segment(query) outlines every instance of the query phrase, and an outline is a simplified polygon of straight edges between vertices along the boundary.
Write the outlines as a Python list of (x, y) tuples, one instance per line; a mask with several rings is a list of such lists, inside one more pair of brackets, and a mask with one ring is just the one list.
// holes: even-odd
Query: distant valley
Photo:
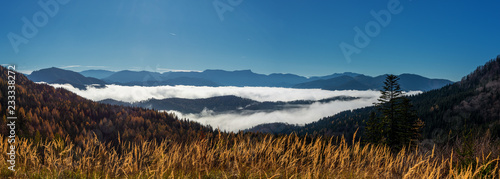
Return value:
[(158, 110), (169, 111), (171, 110), (180, 112), (185, 114), (192, 113), (200, 113), (207, 110), (218, 113), (231, 113), (254, 112), (269, 112), (279, 110), (283, 110), (303, 107), (315, 103), (326, 103), (334, 101), (348, 101), (358, 99), (360, 97), (341, 96), (317, 100), (298, 100), (285, 102), (281, 101), (271, 101), (261, 102), (236, 96), (219, 96), (210, 98), (196, 99), (170, 98), (164, 99), (151, 99), (144, 101), (132, 103), (119, 101), (111, 99), (107, 99), (99, 101), (101, 103), (126, 106), (139, 107)]

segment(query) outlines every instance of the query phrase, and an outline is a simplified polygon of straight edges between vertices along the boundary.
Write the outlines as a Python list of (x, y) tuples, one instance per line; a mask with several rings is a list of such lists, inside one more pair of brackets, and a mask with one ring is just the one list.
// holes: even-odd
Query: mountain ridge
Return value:
[[(288, 73), (273, 73), (268, 75), (255, 73), (250, 70), (238, 70), (234, 71), (216, 70), (212, 69), (199, 72), (164, 72), (164, 73), (145, 71), (137, 71), (125, 70), (114, 72), (103, 70), (88, 70), (80, 72), (80, 76), (75, 80), (70, 76), (75, 76), (74, 72), (68, 70), (64, 70), (53, 67), (36, 71), (28, 76), (35, 81), (45, 81), (49, 83), (69, 83), (81, 89), (83, 89), (92, 82), (103, 85), (106, 84), (114, 84), (130, 86), (138, 85), (141, 86), (180, 85), (203, 86), (209, 86), (213, 87), (222, 86), (235, 86), (240, 87), (251, 86), (274, 87), (301, 88), (315, 88), (327, 90), (363, 90), (378, 89), (385, 76), (381, 75), (373, 77), (361, 74), (349, 72), (339, 73), (324, 76), (306, 77)], [(405, 73), (400, 75), (401, 79), (401, 85), (404, 90), (415, 90), (426, 91), (439, 88), (453, 82), (445, 79), (431, 79), (418, 75)], [(107, 76), (100, 79), (96, 79), (91, 76)], [(90, 77), (86, 77), (83, 74)]]
[(95, 85), (102, 86), (107, 83), (97, 78), (90, 77), (86, 77), (79, 73), (72, 71), (53, 67), (51, 68), (44, 69), (33, 71), (30, 75), (26, 76), (31, 80), (35, 82), (59, 83), (65, 84), (66, 83), (70, 84), (75, 87), (81, 89), (85, 89), (87, 85)]
[[(304, 83), (297, 84), (292, 88), (303, 88), (305, 89), (316, 88), (328, 90), (345, 90), (352, 89), (359, 90), (376, 89), (381, 90), (381, 84), (385, 78), (386, 75), (381, 75), (374, 77), (364, 75), (360, 75), (354, 76), (349, 76), (345, 75), (327, 79), (320, 79)], [(401, 88), (408, 91), (411, 90), (427, 91), (439, 88), (451, 83), (451, 81), (442, 79), (431, 79), (415, 74), (404, 73), (399, 75)]]
[(79, 73), (86, 77), (91, 77), (99, 79), (105, 78), (115, 73), (114, 71), (104, 70), (86, 70), (82, 71), (77, 73)]

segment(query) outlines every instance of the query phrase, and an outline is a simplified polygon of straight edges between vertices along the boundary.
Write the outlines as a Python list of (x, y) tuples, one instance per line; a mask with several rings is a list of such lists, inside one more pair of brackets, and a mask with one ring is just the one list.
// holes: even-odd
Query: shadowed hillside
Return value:
[[(172, 140), (189, 140), (190, 136), (195, 136), (198, 132), (203, 131), (210, 132), (210, 128), (204, 127), (197, 123), (191, 122), (184, 120), (180, 120), (172, 114), (165, 113), (134, 107), (126, 107), (102, 104), (85, 99), (73, 93), (61, 88), (56, 89), (48, 85), (42, 84), (36, 84), (28, 79), (23, 75), (17, 72), (16, 77), (16, 115), (19, 119), (16, 125), (20, 129), (17, 133), (17, 136), (31, 138), (37, 140), (46, 139), (63, 138), (67, 137), (73, 141), (80, 142), (84, 139), (91, 137), (95, 134), (101, 141), (115, 141), (120, 133), (122, 140), (138, 141), (149, 140), (158, 140), (168, 138)], [(7, 89), (7, 69), (0, 66), (0, 89)], [(0, 125), (5, 126), (7, 122), (5, 109), (1, 107), (0, 112), (2, 120)], [(7, 91), (2, 90), (0, 104), (7, 104)], [(0, 128), (1, 134), (7, 134), (7, 128)]]
[[(495, 138), (500, 137), (500, 56), (488, 62), (483, 66), (478, 67), (475, 71), (465, 77), (459, 82), (445, 86), (439, 89), (433, 90), (414, 96), (410, 97), (420, 119), (426, 123), (423, 129), (423, 137), (432, 140), (433, 142), (442, 144), (457, 137), (461, 137), (465, 131), (471, 131), (481, 134), (488, 132)], [(341, 135), (352, 136), (358, 127), (362, 133), (367, 119), (371, 111), (375, 111), (374, 107), (367, 107), (365, 108), (342, 112), (333, 116), (327, 117), (320, 120), (301, 127), (293, 125), (278, 125), (274, 124), (257, 126), (248, 131), (271, 131), (279, 133), (287, 133), (296, 132), (300, 134), (306, 134), (325, 135), (329, 136), (336, 135)], [(280, 126), (274, 130), (273, 126)], [(382, 86), (382, 82), (378, 85)]]

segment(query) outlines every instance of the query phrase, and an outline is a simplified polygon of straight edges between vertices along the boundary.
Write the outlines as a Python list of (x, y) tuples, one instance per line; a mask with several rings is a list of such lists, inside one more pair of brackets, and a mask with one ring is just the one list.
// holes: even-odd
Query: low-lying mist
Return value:
[(91, 100), (98, 101), (110, 98), (116, 100), (126, 102), (134, 102), (141, 101), (153, 98), (155, 99), (176, 98), (196, 99), (220, 96), (232, 95), (250, 99), (261, 102), (266, 101), (284, 101), (307, 100), (317, 100), (344, 95), (356, 97), (378, 97), (380, 92), (371, 90), (367, 91), (348, 90), (336, 91), (332, 91), (317, 89), (298, 89), (290, 88), (268, 87), (211, 87), (189, 86), (156, 86), (152, 87), (140, 86), (130, 86), (108, 85), (104, 88), (96, 88), (89, 85), (86, 90), (81, 90), (68, 84), (50, 84), (55, 87), (61, 87), (73, 92), (81, 96)]
[[(50, 84), (56, 87), (64, 88), (88, 99), (99, 101), (105, 99), (112, 99), (125, 102), (132, 102), (143, 101), (148, 99), (183, 98), (191, 99), (206, 98), (220, 96), (233, 95), (262, 102), (269, 101), (319, 100), (339, 96), (346, 96), (359, 97), (359, 99), (344, 101), (333, 101), (326, 103), (317, 102), (309, 105), (303, 105), (298, 108), (270, 111), (260, 111), (254, 112), (242, 111), (236, 112), (218, 113), (208, 110), (195, 114), (185, 114), (175, 111), (168, 111), (176, 113), (181, 118), (185, 118), (228, 131), (237, 131), (246, 129), (264, 123), (280, 122), (301, 125), (319, 120), (324, 117), (333, 115), (339, 112), (369, 106), (376, 102), (380, 95), (380, 91), (370, 90), (364, 91), (352, 90), (332, 91), (317, 89), (300, 89), (269, 87), (208, 87), (186, 86), (157, 86), (153, 87), (133, 86), (108, 85), (104, 88), (97, 88), (89, 86), (86, 90), (81, 90), (68, 84)], [(421, 92), (409, 92), (406, 94), (417, 94)]]
[(334, 101), (327, 103), (321, 103), (317, 102), (310, 105), (304, 105), (300, 108), (295, 108), (282, 110), (254, 112), (232, 113), (226, 113), (218, 114), (208, 110), (204, 110), (202, 113), (196, 114), (185, 114), (175, 111), (167, 111), (169, 112), (173, 112), (179, 117), (193, 120), (205, 125), (209, 125), (215, 128), (218, 128), (222, 130), (233, 131), (235, 132), (253, 127), (260, 124), (278, 122), (301, 125), (313, 122), (327, 116), (330, 116), (342, 111), (354, 109), (371, 105), (376, 101), (376, 98), (360, 98), (360, 99), (349, 101)]

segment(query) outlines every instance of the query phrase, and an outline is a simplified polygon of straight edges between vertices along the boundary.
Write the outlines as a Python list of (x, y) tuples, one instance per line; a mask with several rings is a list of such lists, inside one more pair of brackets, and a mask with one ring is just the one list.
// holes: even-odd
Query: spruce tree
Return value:
[(375, 112), (373, 111), (372, 111), (367, 122), (365, 131), (365, 137), (366, 135), (365, 141), (371, 143), (381, 143), (382, 141), (382, 135), (383, 127), (379, 117), (377, 117)]
[(400, 115), (400, 119), (403, 125), (401, 125), (402, 129), (403, 132), (400, 134), (402, 138), (401, 144), (404, 145), (408, 144), (411, 145), (416, 145), (416, 143), (421, 137), (420, 131), (424, 124), (418, 117), (416, 112), (413, 108), (413, 106), (408, 98), (404, 97), (402, 99)]
[(377, 106), (379, 107), (378, 109), (382, 114), (381, 118), (382, 125), (384, 130), (381, 132), (384, 139), (385, 137), (384, 143), (390, 146), (397, 146), (401, 138), (400, 134), (402, 133), (401, 125), (401, 121), (397, 120), (398, 116), (398, 112), (400, 107), (400, 100), (403, 94), (400, 86), (398, 82), (399, 77), (392, 75), (387, 75), (386, 79), (384, 82), (383, 90), (380, 91), (381, 95), (378, 100), (379, 102)]
[(379, 118), (372, 112), (366, 126), (366, 137), (368, 142), (383, 144), (386, 144), (396, 151), (400, 150), (405, 145), (411, 145), (418, 141), (420, 134), (420, 130), (424, 123), (418, 119), (417, 115), (409, 99), (403, 96), (403, 93), (398, 82), (399, 78), (394, 75), (387, 75), (383, 88), (381, 91), (381, 95), (376, 104), (381, 115)]

